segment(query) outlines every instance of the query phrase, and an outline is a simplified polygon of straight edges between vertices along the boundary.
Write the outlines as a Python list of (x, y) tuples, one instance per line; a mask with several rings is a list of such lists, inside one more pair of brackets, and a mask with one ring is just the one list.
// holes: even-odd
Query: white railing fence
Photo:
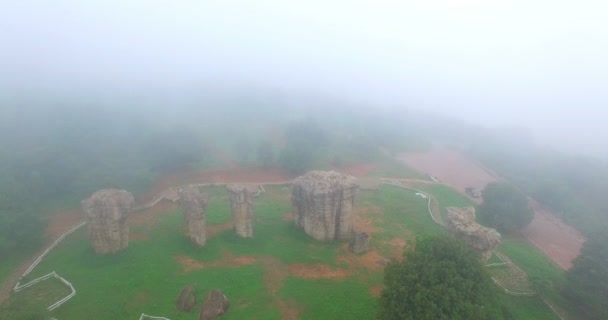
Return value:
[(142, 313), (139, 319), (140, 320), (150, 319), (155, 320), (171, 320), (169, 319), (164, 317), (160, 317), (147, 315), (143, 313)]

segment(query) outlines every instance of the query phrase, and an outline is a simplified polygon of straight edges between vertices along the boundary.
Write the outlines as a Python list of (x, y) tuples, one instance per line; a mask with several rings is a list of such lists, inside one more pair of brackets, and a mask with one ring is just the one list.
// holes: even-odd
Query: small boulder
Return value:
[(368, 251), (369, 251), (369, 236), (367, 233), (363, 232), (354, 232), (353, 236), (350, 241), (349, 246), (349, 248), (353, 253), (358, 254), (364, 253)]
[(193, 308), (196, 303), (196, 298), (193, 285), (189, 285), (183, 289), (178, 297), (176, 305), (176, 308), (180, 311), (188, 312)]
[(199, 320), (209, 320), (214, 319), (220, 317), (228, 311), (229, 305), (229, 301), (225, 295), (219, 290), (211, 290), (207, 296), (207, 298), (202, 307), (200, 311)]

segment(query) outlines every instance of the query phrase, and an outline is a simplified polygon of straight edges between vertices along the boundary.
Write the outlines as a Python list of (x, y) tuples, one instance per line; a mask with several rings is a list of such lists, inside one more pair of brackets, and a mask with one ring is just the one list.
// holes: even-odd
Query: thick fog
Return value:
[(227, 88), (320, 94), (369, 104), (419, 108), (490, 125), (529, 127), (539, 139), (567, 149), (602, 154), (608, 150), (608, 127), (604, 124), (608, 111), (608, 4), (602, 1), (491, 1), (469, 0), (397, 1), (378, 0), (354, 1), (170, 1), (149, 0), (115, 1), (26, 1), (3, 1), (0, 10), (0, 83), (4, 95), (18, 94), (42, 96), (49, 93), (99, 94), (126, 93), (182, 95), (206, 88)]

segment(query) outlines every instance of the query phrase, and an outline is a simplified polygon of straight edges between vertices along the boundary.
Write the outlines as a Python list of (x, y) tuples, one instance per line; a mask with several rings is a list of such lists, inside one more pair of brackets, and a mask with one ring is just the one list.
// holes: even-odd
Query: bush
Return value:
[(416, 243), (416, 249), (406, 252), (404, 261), (398, 262), (394, 261), (386, 267), (384, 279), (385, 288), (382, 293), (380, 298), (378, 319), (385, 320), (431, 320), (444, 319), (448, 320), (491, 319), (503, 319), (502, 311), (497, 298), (497, 293), (484, 266), (482, 265), (478, 256), (461, 242), (451, 237), (444, 236), (422, 240)]

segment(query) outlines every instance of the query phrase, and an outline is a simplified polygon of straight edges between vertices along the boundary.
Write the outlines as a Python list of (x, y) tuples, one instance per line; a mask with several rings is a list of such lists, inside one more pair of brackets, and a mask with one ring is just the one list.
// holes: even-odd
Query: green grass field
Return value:
[(414, 187), (420, 190), (424, 191), (433, 195), (437, 200), (439, 204), (439, 208), (442, 216), (443, 221), (447, 221), (447, 214), (446, 207), (461, 207), (474, 206), (475, 204), (474, 202), (454, 189), (444, 185), (419, 183), (414, 185)]
[[(320, 279), (307, 279), (285, 275), (274, 294), (267, 283), (269, 263), (284, 269), (293, 264), (313, 265), (320, 264), (342, 269), (350, 267), (335, 260), (344, 250), (339, 243), (322, 244), (314, 241), (284, 218), (290, 207), (287, 187), (267, 187), (268, 192), (259, 199), (256, 205), (255, 239), (239, 239), (228, 229), (210, 238), (204, 248), (194, 247), (182, 234), (180, 227), (182, 221), (181, 210), (177, 208), (162, 214), (157, 224), (149, 230), (149, 239), (131, 242), (128, 249), (113, 255), (102, 256), (94, 254), (86, 237), (86, 229), (79, 230), (60, 245), (45, 260), (25, 281), (54, 270), (73, 283), (78, 295), (51, 314), (58, 319), (136, 319), (142, 313), (165, 316), (171, 319), (193, 319), (193, 314), (178, 312), (173, 305), (181, 288), (194, 283), (200, 296), (211, 289), (220, 288), (232, 301), (231, 309), (224, 319), (282, 319), (278, 302), (294, 300), (302, 319), (340, 319), (344, 314), (337, 311), (348, 308), (348, 301), (357, 301), (357, 308), (350, 308), (352, 314), (359, 314), (369, 318), (375, 314), (375, 298), (369, 293), (369, 286), (381, 284), (381, 270), (369, 273), (352, 267), (352, 276), (340, 280)], [(223, 223), (230, 219), (228, 203), (223, 188), (205, 188), (210, 195), (209, 212), (210, 226)], [(203, 268), (195, 268), (187, 272), (179, 257), (186, 257), (196, 264), (210, 263)], [(253, 262), (245, 265), (232, 264), (226, 256), (251, 258)], [(396, 190), (388, 189), (379, 193), (381, 199), (390, 199)], [(322, 297), (330, 294), (333, 300), (325, 301)], [(398, 215), (396, 210), (394, 216), (386, 215), (392, 220)]]
[[(179, 312), (174, 308), (175, 300), (182, 287), (194, 283), (199, 298), (198, 311), (204, 294), (213, 289), (222, 289), (231, 301), (231, 308), (223, 319), (281, 319), (284, 313), (296, 313), (300, 319), (372, 319), (376, 312), (376, 299), (369, 290), (382, 284), (382, 267), (373, 269), (341, 259), (346, 253), (342, 243), (320, 243), (313, 240), (286, 218), (291, 210), (288, 187), (274, 185), (256, 201), (255, 239), (240, 239), (229, 228), (210, 237), (203, 248), (195, 247), (183, 236), (181, 211), (177, 206), (161, 214), (154, 225), (148, 228), (131, 227), (138, 232), (144, 230), (148, 233), (146, 239), (132, 240), (128, 249), (113, 255), (97, 256), (91, 248), (84, 229), (80, 230), (61, 243), (28, 278), (32, 279), (54, 270), (73, 283), (78, 293), (72, 300), (51, 313), (53, 317), (63, 320), (78, 319), (137, 319), (141, 313), (167, 317), (173, 320), (194, 319), (196, 314)], [(383, 185), (379, 191), (361, 191), (357, 199), (358, 207), (367, 208), (365, 214), (376, 231), (370, 240), (380, 256), (389, 257), (395, 254), (394, 239), (401, 239), (408, 243), (414, 242), (417, 236), (439, 235), (445, 231), (430, 218), (425, 200), (415, 195), (413, 191)], [(500, 249), (532, 276), (545, 275), (551, 279), (557, 279), (564, 275), (525, 242), (508, 239)], [(516, 319), (557, 319), (538, 298), (511, 297), (501, 296), (505, 309)], [(230, 212), (227, 194), (223, 187), (205, 187), (204, 191), (210, 196), (208, 207), (208, 223), (210, 228), (230, 222)], [(346, 270), (346, 276), (338, 278), (308, 278), (292, 274), (290, 267), (295, 265), (309, 267), (321, 265), (333, 270)], [(435, 194), (442, 207), (469, 205), (453, 190), (433, 186), (425, 191)], [(14, 295), (12, 299), (31, 297), (27, 290)]]

